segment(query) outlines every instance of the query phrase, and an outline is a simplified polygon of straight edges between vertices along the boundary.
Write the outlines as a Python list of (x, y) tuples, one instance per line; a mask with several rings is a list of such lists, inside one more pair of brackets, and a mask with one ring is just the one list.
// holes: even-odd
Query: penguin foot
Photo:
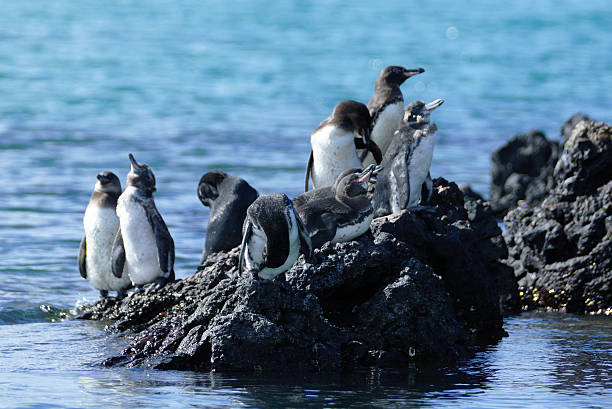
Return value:
[(118, 290), (117, 293), (116, 298), (117, 300), (121, 300), (127, 296), (127, 290)]
[(102, 298), (106, 298), (108, 295), (108, 291), (106, 290), (99, 290), (100, 296)]

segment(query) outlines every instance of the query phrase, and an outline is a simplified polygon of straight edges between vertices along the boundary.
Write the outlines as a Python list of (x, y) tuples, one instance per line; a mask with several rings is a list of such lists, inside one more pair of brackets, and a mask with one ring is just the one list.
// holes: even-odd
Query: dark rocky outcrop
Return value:
[(464, 195), (464, 199), (466, 200), (470, 200), (474, 201), (478, 200), (485, 201), (486, 199), (479, 193), (474, 190), (473, 189), (470, 184), (464, 183), (459, 185), (459, 189), (461, 190)]
[(583, 121), (587, 121), (592, 120), (584, 114), (580, 113), (576, 113), (566, 121), (563, 125), (561, 129), (561, 145), (562, 147), (571, 135), (573, 130), (576, 126), (578, 124)]
[(509, 251), (508, 263), (513, 267), (521, 288), (522, 300), (526, 308), (542, 306), (575, 313), (612, 313), (612, 126), (588, 120), (573, 124), (573, 130), (564, 145), (563, 151), (553, 171), (553, 187), (540, 205), (523, 205), (508, 213), (504, 220), (506, 227), (505, 236)]
[(490, 191), (490, 201), (494, 212), (501, 217), (509, 210), (515, 207), (519, 200), (524, 200), (529, 204), (537, 204), (544, 198), (553, 185), (552, 172), (558, 158), (560, 148), (558, 142), (548, 140), (542, 132), (536, 130), (532, 130), (524, 134), (516, 135), (503, 146), (493, 152), (491, 158), (492, 163)]
[(470, 344), (496, 343), (505, 333), (502, 326), (502, 309), (515, 312), (519, 305), (517, 288), (512, 269), (497, 261), (508, 254), (500, 230), (488, 204), (480, 200), (464, 202), (463, 195), (454, 183), (436, 179), (431, 205), (374, 220), (371, 231), (354, 241), (333, 245), (327, 242), (307, 263), (302, 256), (287, 273), (271, 281), (257, 281), (250, 276), (237, 274), (238, 249), (211, 255), (193, 276), (158, 289), (152, 287), (143, 292), (131, 294), (123, 300), (103, 300), (87, 308), (81, 318), (113, 320), (110, 330), (127, 331), (135, 338), (123, 354), (104, 361), (108, 365), (140, 365), (170, 369), (190, 369), (337, 370), (348, 367), (405, 367), (412, 363), (447, 364), (466, 353)]

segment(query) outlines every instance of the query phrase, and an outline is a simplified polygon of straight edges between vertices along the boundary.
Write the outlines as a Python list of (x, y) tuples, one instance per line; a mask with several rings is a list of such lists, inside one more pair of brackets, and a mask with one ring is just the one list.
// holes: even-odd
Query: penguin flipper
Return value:
[(363, 161), (369, 152), (372, 154), (378, 166), (383, 160), (383, 156), (381, 151), (377, 144), (372, 140), (368, 138), (354, 138), (355, 147), (358, 149), (364, 149), (360, 156), (360, 161)]
[(377, 165), (378, 165), (382, 162), (383, 158), (382, 153), (380, 149), (376, 143), (372, 140), (368, 140), (368, 149), (372, 154), (375, 160)]
[(312, 242), (309, 231), (305, 226), (298, 213), (294, 212), (298, 229), (299, 236), (300, 242), (300, 250), (305, 256), (307, 260), (310, 260), (313, 251)]
[(155, 236), (158, 253), (160, 268), (162, 272), (169, 273), (169, 280), (174, 280), (174, 270), (173, 270), (175, 258), (175, 251), (174, 242), (162, 217), (155, 207), (151, 208), (153, 209), (147, 208), (147, 216)]
[(244, 257), (246, 250), (246, 245), (250, 238), (252, 233), (252, 224), (246, 218), (243, 229), (243, 236), (240, 249), (239, 262), (238, 266), (239, 268), (239, 275), (242, 275)]
[(85, 279), (87, 279), (86, 260), (86, 237), (84, 236), (80, 243), (78, 259), (78, 263), (80, 275)]
[(394, 209), (393, 203), (391, 203), (391, 209), (393, 214), (400, 210), (409, 208), (410, 198), (410, 178), (402, 158), (398, 155), (393, 162), (390, 177), (395, 179), (395, 184), (397, 193), (393, 201), (394, 201), (398, 208)]
[(306, 169), (305, 180), (305, 190), (303, 191), (307, 192), (309, 188), (309, 181), (314, 161), (313, 152), (313, 150), (311, 149)]
[(121, 229), (118, 229), (117, 233), (114, 240), (112, 249), (111, 258), (111, 267), (113, 275), (118, 278), (122, 278), (125, 262), (125, 250), (122, 236)]
[(433, 193), (433, 182), (431, 176), (429, 171), (424, 182), (423, 183), (421, 191), (421, 196), (419, 204), (423, 205), (429, 203), (431, 199), (431, 197)]

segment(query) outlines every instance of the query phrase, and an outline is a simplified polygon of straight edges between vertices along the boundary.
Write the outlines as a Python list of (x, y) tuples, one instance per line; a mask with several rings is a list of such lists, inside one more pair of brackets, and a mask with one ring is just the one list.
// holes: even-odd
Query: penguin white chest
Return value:
[[(398, 102), (396, 103), (388, 105), (379, 113), (371, 133), (371, 138), (378, 146), (383, 156), (388, 149), (393, 139), (393, 135), (398, 128), (403, 112), (403, 102)], [(372, 154), (368, 152), (368, 155), (364, 158), (363, 165), (365, 167), (376, 163)]]
[(313, 184), (315, 188), (330, 186), (334, 184), (337, 177), (342, 171), (351, 168), (361, 168), (361, 163), (357, 155), (354, 140), (356, 135), (351, 131), (347, 131), (334, 125), (327, 125), (317, 131), (311, 135), (311, 144), (313, 152), (313, 163), (312, 176)]
[(163, 276), (160, 266), (157, 244), (153, 230), (149, 221), (144, 207), (138, 202), (124, 192), (119, 199), (117, 207), (117, 213), (120, 219), (121, 231), (124, 244), (127, 268), (133, 285), (142, 285), (153, 281), (157, 278)]
[(119, 228), (119, 220), (116, 214), (115, 209), (93, 205), (87, 207), (83, 220), (86, 240), (86, 259), (87, 277), (93, 287), (99, 290), (121, 290), (127, 288), (130, 283), (129, 277), (125, 272), (121, 278), (117, 278), (112, 274), (111, 263), (112, 246), (117, 232)]
[(430, 169), (431, 163), (432, 162), (435, 139), (435, 134), (430, 134), (419, 138), (415, 142), (416, 145), (413, 150), (408, 168), (410, 185), (410, 194), (409, 205), (410, 207), (418, 205), (420, 198), (422, 186)]
[(333, 243), (339, 243), (349, 241), (354, 239), (365, 233), (369, 229), (374, 215), (373, 211), (362, 220), (362, 221), (342, 226), (338, 226), (336, 233), (334, 237), (331, 241)]

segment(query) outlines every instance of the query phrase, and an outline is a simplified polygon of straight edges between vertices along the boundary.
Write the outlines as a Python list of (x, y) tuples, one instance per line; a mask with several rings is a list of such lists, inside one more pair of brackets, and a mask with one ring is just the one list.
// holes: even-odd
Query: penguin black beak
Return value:
[(358, 181), (359, 183), (363, 183), (367, 182), (372, 175), (377, 166), (373, 164), (371, 165), (370, 165), (362, 171), (359, 175)]
[(136, 161), (134, 157), (130, 152), (128, 156), (131, 163), (132, 169), (133, 170), (140, 167), (139, 165)]
[(109, 183), (110, 179), (106, 176), (102, 174), (99, 174), (96, 176), (98, 180), (99, 180), (102, 185)]
[(425, 109), (429, 111), (432, 111), (444, 103), (444, 100), (442, 99), (437, 99), (425, 105)]
[(406, 78), (406, 79), (411, 77), (422, 73), (426, 71), (422, 68), (417, 68), (415, 69), (405, 69), (404, 71), (404, 75)]
[(219, 195), (217, 189), (213, 186), (207, 183), (201, 183), (198, 187), (198, 197), (204, 206), (212, 207), (214, 201)]

